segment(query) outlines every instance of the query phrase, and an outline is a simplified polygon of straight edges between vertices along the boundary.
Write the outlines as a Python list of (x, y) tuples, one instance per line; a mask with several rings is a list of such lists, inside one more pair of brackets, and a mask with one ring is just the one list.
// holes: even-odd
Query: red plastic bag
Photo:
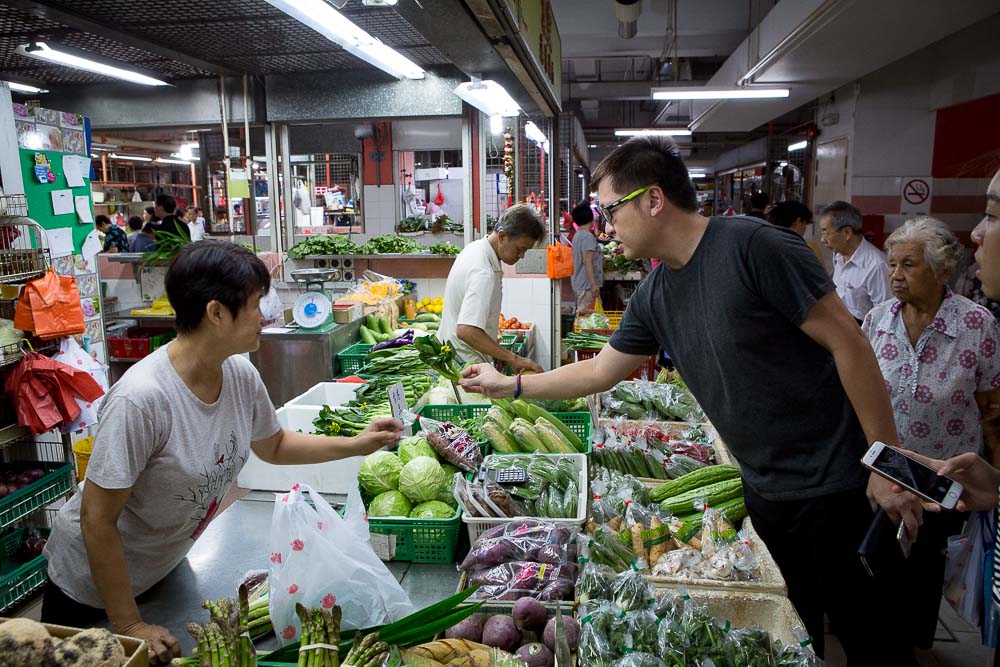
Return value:
[(5, 391), (12, 397), (20, 426), (28, 428), (35, 434), (44, 433), (62, 425), (71, 423), (80, 415), (80, 407), (76, 400), (93, 401), (101, 397), (105, 392), (89, 373), (49, 358), (34, 351), (27, 353), (8, 376), (4, 386)]
[(437, 184), (437, 195), (434, 202), (437, 206), (443, 205), (445, 200), (444, 199), (440, 184)]

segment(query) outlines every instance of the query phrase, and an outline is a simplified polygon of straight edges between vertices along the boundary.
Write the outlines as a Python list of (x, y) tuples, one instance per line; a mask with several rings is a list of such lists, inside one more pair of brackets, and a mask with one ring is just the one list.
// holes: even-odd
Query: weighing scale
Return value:
[(301, 333), (316, 333), (329, 331), (336, 327), (333, 318), (333, 301), (331, 295), (324, 289), (324, 283), (333, 279), (339, 271), (332, 269), (302, 269), (289, 272), (294, 281), (304, 285), (305, 292), (298, 297), (293, 306), (293, 318)]

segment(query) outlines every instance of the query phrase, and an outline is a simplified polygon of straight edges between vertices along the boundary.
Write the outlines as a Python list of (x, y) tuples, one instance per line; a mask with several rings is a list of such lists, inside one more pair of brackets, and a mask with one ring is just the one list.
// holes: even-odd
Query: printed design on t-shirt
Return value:
[(175, 496), (176, 500), (192, 504), (194, 508), (191, 519), (198, 523), (190, 537), (195, 541), (202, 533), (218, 512), (221, 501), (232, 485), (238, 473), (248, 458), (248, 452), (241, 452), (235, 431), (230, 434), (228, 444), (216, 443), (214, 447), (214, 462), (210, 465), (206, 465), (201, 475), (203, 481), (193, 488), (188, 488), (185, 494)]

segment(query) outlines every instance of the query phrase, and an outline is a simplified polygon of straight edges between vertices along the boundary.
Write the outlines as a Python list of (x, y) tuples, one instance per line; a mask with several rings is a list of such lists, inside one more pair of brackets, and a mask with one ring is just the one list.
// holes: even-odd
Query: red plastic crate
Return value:
[(151, 339), (147, 338), (107, 338), (111, 357), (117, 359), (139, 359), (147, 356), (150, 352)]
[[(639, 380), (644, 379), (650, 381), (655, 379), (657, 372), (656, 356), (650, 356), (634, 373), (627, 378), (630, 380)], [(575, 353), (575, 361), (581, 361), (595, 357), (600, 352), (597, 350), (577, 350)]]

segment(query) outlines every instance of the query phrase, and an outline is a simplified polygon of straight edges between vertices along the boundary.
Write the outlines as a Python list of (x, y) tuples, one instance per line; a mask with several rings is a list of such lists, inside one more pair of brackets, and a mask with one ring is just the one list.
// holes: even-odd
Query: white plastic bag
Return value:
[(343, 610), (342, 629), (362, 629), (394, 622), (412, 613), (414, 609), (407, 595), (373, 550), (363, 503), (357, 487), (349, 493), (343, 519), (336, 513), (321, 495), (305, 484), (295, 484), (287, 494), (276, 494), (269, 545), (270, 558), (269, 579), (270, 592), (269, 613), (276, 634), (282, 644), (290, 643), (300, 636), (301, 628), (295, 609), (296, 602), (308, 607), (331, 608), (338, 604)]
[[(105, 393), (109, 390), (109, 385), (107, 373), (108, 367), (92, 357), (78, 344), (74, 338), (69, 337), (61, 339), (59, 352), (52, 358), (74, 368), (83, 370), (90, 374)], [(92, 401), (87, 401), (74, 398), (81, 410), (79, 415), (72, 423), (61, 428), (62, 432), (67, 433), (76, 432), (92, 426), (96, 426), (98, 411), (104, 396)]]
[(944, 579), (944, 597), (959, 616), (972, 626), (980, 627), (983, 616), (983, 568), (984, 548), (982, 536), (983, 530), (982, 522), (978, 514), (971, 514), (962, 533), (948, 538), (946, 549), (946, 563)]

